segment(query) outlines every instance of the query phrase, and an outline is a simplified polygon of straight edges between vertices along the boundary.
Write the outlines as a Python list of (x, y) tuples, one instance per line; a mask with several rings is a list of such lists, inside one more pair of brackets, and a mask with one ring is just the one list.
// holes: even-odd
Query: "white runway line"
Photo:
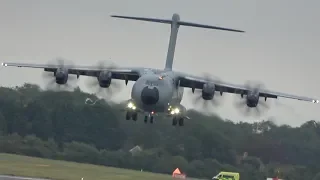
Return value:
[(50, 179), (36, 178), (26, 177), (16, 176), (2, 175), (0, 175), (0, 180), (48, 180)]

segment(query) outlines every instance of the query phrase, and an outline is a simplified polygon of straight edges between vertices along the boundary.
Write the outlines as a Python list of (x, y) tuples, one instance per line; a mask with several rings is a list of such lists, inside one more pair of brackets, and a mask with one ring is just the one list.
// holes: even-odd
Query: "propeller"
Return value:
[[(96, 95), (99, 95), (105, 98), (111, 97), (114, 94), (112, 93), (116, 93), (120, 91), (121, 85), (120, 83), (112, 80), (110, 86), (107, 88), (101, 87), (97, 78), (90, 78), (86, 83), (87, 87), (91, 89), (95, 92)], [(104, 61), (99, 61), (97, 65), (99, 71), (100, 72), (96, 75), (99, 76), (99, 73), (103, 71), (108, 71), (108, 70), (116, 68), (115, 64), (111, 63), (109, 63), (109, 64)]]
[[(53, 72), (44, 71), (42, 74), (42, 78), (48, 83), (46, 83), (46, 87), (47, 89), (56, 90), (65, 90), (75, 87), (72, 85), (75, 85), (77, 80), (76, 76), (70, 75), (68, 75), (68, 79), (66, 83), (64, 84), (57, 84), (56, 82), (56, 78)], [(74, 66), (74, 65), (71, 61), (61, 58), (57, 58), (53, 60), (48, 62), (48, 67), (51, 68), (66, 68), (66, 69), (75, 67)]]
[[(210, 106), (217, 106), (221, 105), (222, 98), (222, 94), (218, 93), (220, 92), (215, 92), (215, 93), (212, 100), (204, 100), (202, 97), (202, 89), (195, 89), (194, 92), (190, 91), (190, 96), (194, 96), (193, 94), (197, 95), (196, 96), (195, 98), (192, 98), (192, 103), (196, 105), (197, 104), (200, 102), (203, 109), (204, 107), (207, 111), (208, 110)], [(204, 76), (203, 75), (205, 81), (212, 83), (215, 85), (216, 83), (218, 84), (222, 83), (221, 82), (220, 78), (216, 77), (213, 76), (207, 73), (205, 73)], [(222, 91), (223, 93), (223, 88)], [(216, 86), (215, 88), (217, 88)]]
[[(259, 98), (258, 104), (254, 107), (248, 107), (247, 102), (247, 97), (244, 97), (242, 98), (238, 101), (235, 104), (236, 107), (241, 110), (242, 113), (246, 116), (252, 115), (256, 116), (260, 116), (262, 113), (262, 111), (267, 111), (265, 110), (269, 109), (269, 106), (264, 99), (260, 99), (259, 96), (257, 97), (252, 97), (253, 100), (251, 101), (257, 100), (253, 98)], [(244, 86), (248, 91), (252, 93), (252, 95), (259, 93), (261, 89), (265, 87), (262, 83), (249, 81), (247, 82), (246, 82)], [(248, 96), (246, 95), (245, 95), (243, 96)], [(249, 96), (250, 98), (250, 93)]]

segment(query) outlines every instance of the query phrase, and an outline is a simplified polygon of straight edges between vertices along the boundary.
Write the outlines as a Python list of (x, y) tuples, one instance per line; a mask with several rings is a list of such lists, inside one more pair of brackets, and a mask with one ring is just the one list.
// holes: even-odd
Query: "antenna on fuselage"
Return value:
[(244, 32), (244, 31), (214, 26), (200, 24), (189, 22), (184, 21), (180, 21), (180, 17), (179, 14), (174, 13), (171, 20), (165, 19), (151, 18), (137, 17), (127, 16), (111, 15), (111, 17), (127, 19), (145, 21), (154, 22), (158, 23), (171, 24), (171, 30), (167, 55), (165, 66), (165, 70), (172, 70), (172, 68), (174, 56), (176, 44), (178, 31), (180, 25), (185, 26), (189, 26), (193, 27), (204, 28), (220, 30), (238, 32)]

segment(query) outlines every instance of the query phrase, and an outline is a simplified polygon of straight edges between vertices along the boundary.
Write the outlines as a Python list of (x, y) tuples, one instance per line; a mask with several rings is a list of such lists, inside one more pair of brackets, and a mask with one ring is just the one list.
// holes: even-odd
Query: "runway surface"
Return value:
[(22, 177), (18, 176), (14, 176), (0, 175), (0, 180), (50, 180), (48, 179), (36, 178)]

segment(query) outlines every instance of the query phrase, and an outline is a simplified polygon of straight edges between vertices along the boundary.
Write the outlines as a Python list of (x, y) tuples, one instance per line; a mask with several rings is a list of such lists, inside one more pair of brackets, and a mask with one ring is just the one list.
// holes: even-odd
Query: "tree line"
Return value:
[(97, 99), (94, 95), (83, 92), (78, 88), (71, 92), (58, 92), (41, 90), (39, 86), (32, 84), (24, 84), (23, 86), (12, 88), (0, 87), (0, 152), (13, 153), (32, 156), (96, 164), (162, 173), (170, 173), (178, 167), (189, 176), (201, 178), (211, 178), (221, 171), (233, 171), (240, 172), (241, 179), (254, 180), (277, 176), (286, 180), (301, 179), (311, 179), (316, 180), (320, 179), (320, 123), (313, 120), (304, 123), (299, 127), (291, 127), (287, 125), (278, 126), (271, 121), (263, 121), (256, 123), (235, 123), (229, 120), (224, 120), (216, 115), (207, 116), (192, 110), (187, 113), (192, 119), (188, 121), (184, 127), (175, 127), (171, 125), (171, 119), (160, 116), (154, 124), (145, 124), (140, 118), (137, 122), (125, 120), (124, 112), (120, 111), (123, 104), (109, 104), (101, 100), (93, 106), (84, 103), (86, 98)]

